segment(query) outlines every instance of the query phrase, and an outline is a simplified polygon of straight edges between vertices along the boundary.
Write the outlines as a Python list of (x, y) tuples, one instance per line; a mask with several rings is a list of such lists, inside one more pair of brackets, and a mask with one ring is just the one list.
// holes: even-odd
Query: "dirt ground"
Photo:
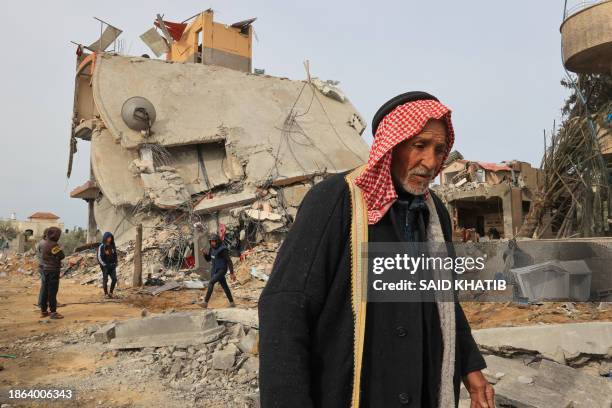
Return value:
[[(184, 402), (163, 391), (163, 385), (139, 378), (138, 373), (131, 377), (118, 378), (108, 377), (103, 382), (93, 376), (110, 369), (124, 373), (131, 371), (129, 367), (119, 370), (122, 363), (116, 353), (108, 352), (103, 345), (91, 342), (90, 335), (97, 327), (114, 320), (123, 320), (141, 316), (144, 308), (153, 313), (175, 310), (199, 309), (199, 303), (204, 292), (200, 290), (165, 291), (156, 297), (140, 294), (130, 289), (116, 289), (117, 299), (105, 300), (100, 288), (79, 284), (70, 279), (62, 279), (57, 301), (66, 305), (58, 308), (64, 319), (56, 320), (41, 318), (39, 309), (35, 307), (38, 295), (39, 281), (33, 277), (20, 273), (11, 273), (0, 279), (0, 354), (14, 356), (16, 358), (0, 357), (0, 403), (14, 407), (29, 406), (102, 407), (118, 407), (185, 406)], [(69, 401), (39, 402), (22, 402), (7, 399), (9, 389), (62, 389), (62, 387), (75, 390), (75, 399)], [(227, 301), (220, 287), (215, 292), (209, 304), (210, 308), (227, 307)], [(254, 306), (253, 300), (236, 298), (237, 307)]]

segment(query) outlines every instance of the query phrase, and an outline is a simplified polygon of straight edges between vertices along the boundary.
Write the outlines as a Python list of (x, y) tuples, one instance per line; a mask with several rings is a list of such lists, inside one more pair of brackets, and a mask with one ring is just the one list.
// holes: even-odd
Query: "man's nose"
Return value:
[(435, 170), (439, 164), (438, 162), (438, 158), (436, 154), (435, 149), (427, 149), (423, 154), (422, 158), (421, 159), (421, 165), (431, 172)]

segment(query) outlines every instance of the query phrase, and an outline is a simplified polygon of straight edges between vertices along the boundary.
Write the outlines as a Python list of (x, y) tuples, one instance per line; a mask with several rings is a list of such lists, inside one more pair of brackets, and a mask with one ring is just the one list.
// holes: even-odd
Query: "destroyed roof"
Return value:
[(511, 168), (506, 164), (500, 164), (484, 162), (478, 162), (471, 162), (476, 164), (486, 170), (497, 172), (498, 171), (511, 171)]
[(30, 219), (40, 219), (55, 220), (61, 218), (56, 215), (52, 213), (48, 212), (37, 212), (28, 217)]
[[(160, 196), (171, 196), (166, 202), (170, 207), (190, 196), (217, 186), (237, 181), (249, 186), (295, 182), (319, 174), (340, 172), (357, 167), (367, 161), (369, 148), (361, 136), (365, 124), (349, 100), (341, 102), (326, 96), (312, 84), (305, 81), (294, 81), (283, 78), (255, 75), (217, 66), (175, 63), (136, 57), (102, 54), (97, 57), (92, 83), (94, 103), (104, 124), (91, 138), (92, 168), (97, 182), (105, 197), (114, 205), (135, 205), (143, 198), (145, 190), (157, 189)], [(149, 138), (127, 126), (120, 115), (124, 101), (135, 96), (146, 97), (155, 106), (156, 118)], [(172, 169), (151, 174), (134, 174), (129, 167), (139, 166), (139, 148), (144, 144), (171, 150)]]
[(462, 159), (456, 159), (451, 162), (445, 163), (445, 168), (450, 166), (451, 164), (455, 163), (470, 164), (474, 164), (486, 170), (495, 172), (500, 171), (509, 171), (513, 170), (505, 163), (500, 164), (485, 162), (477, 161), (473, 161)]

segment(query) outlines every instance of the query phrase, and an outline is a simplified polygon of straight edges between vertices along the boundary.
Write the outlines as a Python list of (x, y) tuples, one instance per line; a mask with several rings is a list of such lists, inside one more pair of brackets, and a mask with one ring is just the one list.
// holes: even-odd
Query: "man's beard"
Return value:
[[(425, 193), (428, 189), (429, 184), (431, 180), (434, 176), (432, 172), (422, 167), (418, 167), (408, 171), (402, 179), (398, 180), (404, 190), (411, 194), (416, 195), (421, 195)], [(414, 183), (414, 180), (411, 181), (410, 177), (414, 175), (422, 176), (430, 178), (425, 182), (417, 184)]]

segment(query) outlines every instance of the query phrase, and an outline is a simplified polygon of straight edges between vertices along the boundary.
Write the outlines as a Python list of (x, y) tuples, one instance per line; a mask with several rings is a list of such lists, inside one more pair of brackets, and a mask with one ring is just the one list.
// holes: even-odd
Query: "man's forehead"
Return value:
[(415, 140), (413, 141), (422, 140), (434, 140), (438, 142), (447, 143), (447, 131), (446, 127), (444, 123), (440, 121), (431, 121), (420, 132), (408, 140)]

